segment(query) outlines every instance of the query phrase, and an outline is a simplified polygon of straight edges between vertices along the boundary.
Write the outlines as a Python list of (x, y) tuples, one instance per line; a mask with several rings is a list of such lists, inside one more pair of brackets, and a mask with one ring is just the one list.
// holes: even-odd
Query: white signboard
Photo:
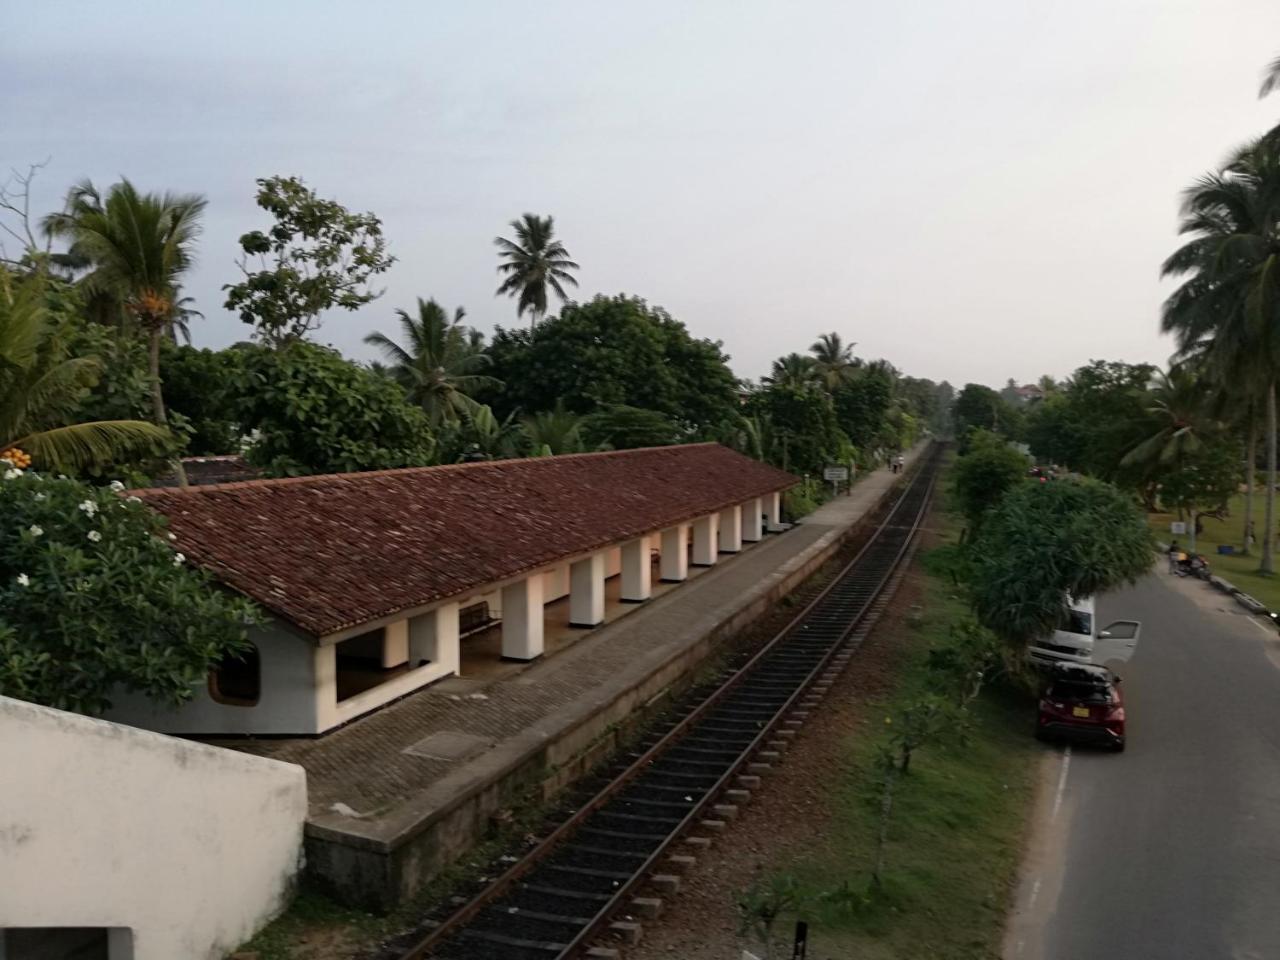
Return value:
[(1185, 535), (1187, 532), (1187, 524), (1183, 521), (1172, 521), (1170, 524), (1170, 533), (1176, 535)]
[(848, 480), (849, 476), (849, 471), (847, 467), (843, 466), (828, 466), (824, 468), (824, 478), (826, 481), (839, 482), (844, 482)]

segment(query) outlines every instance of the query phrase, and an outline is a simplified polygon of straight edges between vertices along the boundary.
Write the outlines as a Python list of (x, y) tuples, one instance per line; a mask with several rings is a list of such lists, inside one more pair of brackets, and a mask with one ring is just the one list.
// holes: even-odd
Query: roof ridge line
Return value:
[(144, 487), (127, 490), (128, 494), (159, 492), (190, 495), (238, 489), (326, 482), (349, 481), (354, 478), (367, 478), (435, 471), (442, 472), (483, 469), (506, 463), (551, 463), (572, 459), (621, 457), (660, 450), (688, 449), (693, 447), (724, 446), (715, 441), (700, 441), (686, 444), (672, 444), (614, 450), (591, 451), (538, 457), (514, 457), (459, 463), (307, 475), (294, 477), (259, 477), (254, 479), (180, 487)]

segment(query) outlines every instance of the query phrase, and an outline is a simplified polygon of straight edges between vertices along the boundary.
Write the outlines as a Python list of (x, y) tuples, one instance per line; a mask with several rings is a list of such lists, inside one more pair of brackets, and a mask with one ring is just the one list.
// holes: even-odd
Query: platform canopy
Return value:
[(450, 598), (460, 598), (512, 578), (781, 491), (799, 482), (797, 477), (714, 443), (235, 483), (181, 489), (159, 488), (133, 492), (166, 517), (179, 549), (191, 560), (308, 634), (321, 637)]

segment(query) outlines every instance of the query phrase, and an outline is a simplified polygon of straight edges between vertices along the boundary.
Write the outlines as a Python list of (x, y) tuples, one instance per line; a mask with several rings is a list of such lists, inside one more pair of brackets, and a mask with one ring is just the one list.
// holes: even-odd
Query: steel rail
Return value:
[[(573, 939), (556, 952), (547, 949), (547, 958), (570, 958), (597, 939), (633, 893), (653, 872), (678, 838), (700, 821), (771, 735), (867, 615), (899, 567), (928, 508), (934, 482), (939, 451), (935, 445), (890, 510), (858, 552), (803, 609), (737, 670), (565, 821), (467, 903), (457, 909), (401, 955), (401, 960), (422, 960), (463, 930), (467, 924), (513, 889), (515, 885), (565, 844), (591, 815), (600, 811), (685, 737), (704, 718), (753, 677), (753, 671), (807, 626), (806, 622), (836, 590), (873, 581), (870, 591), (857, 601), (859, 605), (779, 707), (755, 722), (757, 730), (748, 745), (725, 750), (737, 754), (710, 787), (696, 787), (703, 795), (674, 826), (654, 827), (667, 835), (592, 914)], [(858, 566), (872, 550), (885, 545), (888, 531), (901, 532), (901, 542), (882, 569), (859, 571)], [(900, 524), (895, 522), (910, 498), (919, 491), (921, 497), (913, 515)]]

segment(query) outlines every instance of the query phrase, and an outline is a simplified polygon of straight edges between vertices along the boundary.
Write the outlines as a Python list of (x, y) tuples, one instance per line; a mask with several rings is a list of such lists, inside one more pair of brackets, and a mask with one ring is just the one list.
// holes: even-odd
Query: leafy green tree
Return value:
[(492, 360), (472, 340), (469, 329), (461, 324), (466, 312), (459, 306), (451, 320), (437, 301), (418, 298), (416, 318), (403, 310), (397, 310), (405, 347), (378, 331), (365, 336), (366, 343), (380, 347), (390, 364), (389, 373), (405, 389), (410, 401), (421, 405), (434, 427), (444, 422), (457, 423), (463, 415), (479, 406), (470, 394), (479, 389), (501, 387), (500, 381), (479, 372), (490, 367)]
[(859, 450), (868, 451), (877, 444), (884, 430), (886, 418), (893, 403), (893, 383), (883, 370), (867, 368), (861, 371), (855, 377), (839, 385), (832, 394), (835, 412), (839, 424), (851, 441)]
[(76, 295), (35, 272), (21, 278), (0, 266), (0, 453), (17, 448), (31, 456), (36, 466), (70, 472), (110, 462), (115, 459), (159, 448), (170, 441), (168, 430), (130, 418), (84, 421), (78, 415), (85, 392), (97, 383), (103, 366), (94, 355), (73, 355), (70, 348), (78, 331), (67, 315)]
[(265, 343), (274, 346), (300, 339), (319, 327), (321, 313), (334, 307), (353, 311), (382, 295), (368, 286), (372, 277), (387, 271), (396, 259), (387, 253), (380, 219), (371, 213), (352, 213), (334, 200), (322, 199), (299, 178), (277, 176), (258, 179), (257, 205), (275, 218), (274, 227), (245, 233), (238, 242), (243, 253), (238, 263), (245, 280), (224, 286), (227, 309), (237, 312)]
[(980, 429), (997, 432), (1001, 430), (1002, 415), (1007, 422), (1007, 406), (997, 393), (989, 387), (971, 383), (965, 385), (956, 398), (953, 409), (957, 435), (963, 443), (967, 432), (974, 429)]
[(790, 472), (820, 475), (826, 463), (846, 461), (848, 439), (839, 428), (830, 397), (822, 391), (784, 386), (775, 386), (754, 394), (748, 401), (746, 410), (747, 416), (761, 418), (769, 423), (772, 437), (773, 457), (770, 462)]
[(219, 587), (204, 573), (189, 567), (166, 539), (163, 521), (137, 501), (72, 480), (11, 471), (0, 482), (0, 512), (7, 520), (0, 528), (0, 694), (94, 715), (110, 707), (112, 692), (119, 687), (173, 705), (187, 700), (217, 660), (245, 649), (246, 625), (258, 619), (253, 605)]
[(243, 348), (243, 364), (234, 383), (238, 418), (243, 428), (258, 435), (246, 454), (271, 477), (361, 471), (425, 465), (432, 463), (433, 441), (425, 412), (408, 402), (400, 385), (344, 358), (334, 350), (299, 339), (277, 350), (257, 345)]
[(676, 424), (660, 412), (617, 404), (607, 406), (583, 418), (581, 428), (582, 437), (590, 447), (609, 449), (629, 449), (668, 445), (680, 441), (680, 431)]
[(494, 238), (501, 261), (497, 271), (505, 277), (495, 293), (518, 298), (517, 316), (523, 316), (527, 309), (531, 314), (531, 327), (536, 325), (547, 313), (547, 287), (551, 288), (563, 303), (567, 300), (563, 285), (578, 286), (577, 281), (571, 272), (579, 269), (562, 244), (554, 238), (554, 222), (552, 216), (542, 217), (526, 212), (520, 219), (511, 221), (510, 225), (516, 236), (515, 240), (500, 237)]
[(477, 399), (488, 403), (501, 415), (552, 410), (561, 402), (566, 411), (587, 415), (601, 407), (619, 404), (660, 412), (691, 433), (705, 433), (739, 413), (738, 385), (718, 342), (692, 338), (684, 325), (660, 308), (651, 307), (638, 297), (597, 297), (585, 304), (571, 304), (532, 331), (498, 329), (488, 350), (493, 362), (489, 372), (504, 384), (500, 390), (481, 392)]
[(968, 451), (957, 460), (952, 470), (952, 484), (958, 504), (967, 521), (970, 535), (976, 534), (980, 529), (984, 515), (1018, 484), (1026, 481), (1028, 466), (1026, 457), (1011, 446), (1005, 439), (987, 431), (978, 429), (971, 434)]
[(845, 344), (837, 332), (820, 335), (817, 341), (809, 347), (813, 356), (815, 369), (821, 381), (828, 390), (833, 390), (838, 386), (852, 378), (861, 362), (852, 355), (853, 343)]
[(1183, 454), (1176, 463), (1176, 467), (1161, 478), (1159, 494), (1161, 503), (1183, 515), (1190, 514), (1191, 520), (1190, 550), (1195, 550), (1195, 519), (1199, 513), (1219, 511), (1225, 507), (1230, 497), (1237, 491), (1240, 480), (1240, 447), (1237, 441), (1222, 433), (1214, 433), (1201, 440), (1193, 452)]
[(233, 385), (239, 381), (244, 355), (243, 349), (234, 347), (222, 350), (199, 349), (189, 346), (169, 347), (162, 351), (161, 366), (174, 418), (180, 417), (188, 433), (187, 451), (194, 456), (226, 455), (238, 452), (241, 434)]
[[(160, 347), (173, 318), (179, 298), (177, 292), (181, 274), (190, 266), (206, 201), (198, 195), (142, 194), (126, 178), (108, 188), (105, 199), (87, 179), (70, 190), (64, 211), (48, 216), (43, 224), (50, 235), (70, 239), (72, 251), (91, 265), (91, 271), (81, 282), (87, 291), (107, 294), (117, 300), (144, 331), (148, 342), (148, 361), (154, 424), (165, 429), (168, 425), (160, 372)], [(181, 483), (185, 484), (185, 475), (178, 459), (172, 463)]]
[(1093, 480), (1015, 485), (984, 517), (979, 534), (971, 541), (968, 556), (970, 596), (976, 618), (1020, 656), (1029, 641), (1047, 635), (1067, 614), (1067, 598), (1092, 596), (1137, 580), (1150, 569), (1154, 544), (1143, 515), (1131, 499), (1109, 484)]

